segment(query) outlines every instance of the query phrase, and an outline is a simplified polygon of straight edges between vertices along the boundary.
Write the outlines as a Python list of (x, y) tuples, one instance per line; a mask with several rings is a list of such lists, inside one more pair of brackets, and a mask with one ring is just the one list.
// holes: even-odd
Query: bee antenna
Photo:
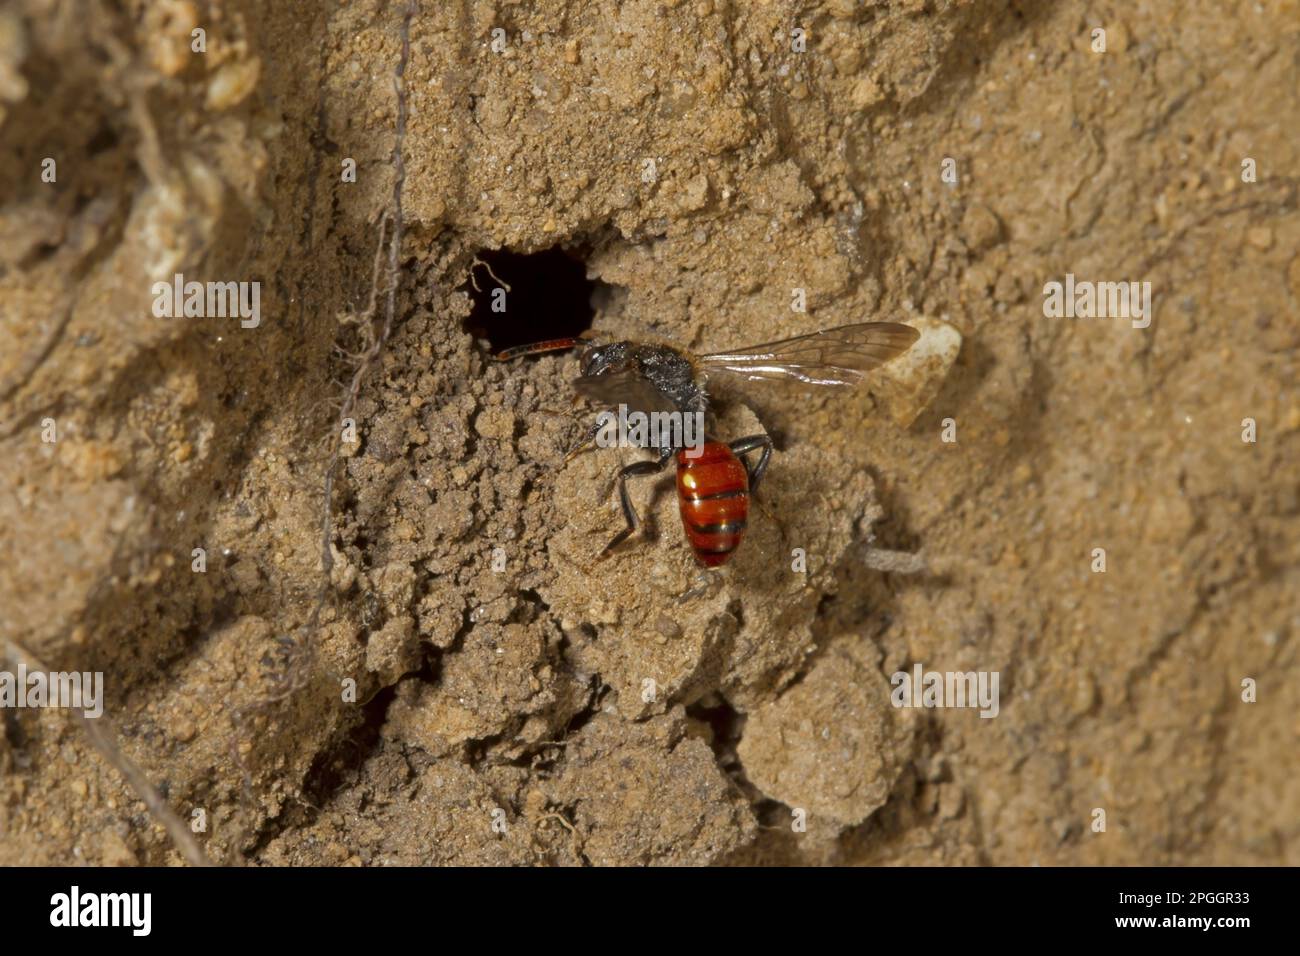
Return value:
[(566, 350), (583, 343), (581, 339), (574, 337), (569, 337), (550, 340), (508, 348), (494, 355), (497, 361), (508, 361), (519, 357), (549, 352)]

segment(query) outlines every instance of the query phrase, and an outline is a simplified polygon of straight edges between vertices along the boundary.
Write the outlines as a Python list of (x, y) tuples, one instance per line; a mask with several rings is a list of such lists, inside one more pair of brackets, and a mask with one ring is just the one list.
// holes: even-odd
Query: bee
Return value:
[[(819, 389), (853, 389), (867, 372), (904, 353), (920, 336), (911, 326), (890, 322), (866, 322), (833, 328), (725, 352), (696, 355), (670, 345), (625, 341), (603, 343), (591, 338), (562, 338), (506, 349), (496, 356), (501, 360), (582, 346), (579, 377), (572, 382), (577, 393), (607, 409), (621, 405), (643, 414), (670, 413), (705, 416), (710, 411), (706, 385), (712, 375), (731, 376), (747, 382), (788, 382)], [(627, 480), (657, 474), (675, 457), (679, 510), (686, 537), (700, 566), (709, 570), (725, 564), (739, 547), (747, 527), (749, 504), (766, 472), (774, 447), (768, 435), (750, 435), (725, 444), (705, 434), (702, 447), (690, 448), (670, 441), (657, 445), (657, 459), (630, 463), (615, 474), (625, 526), (600, 553), (603, 558), (635, 532), (641, 522), (627, 492)], [(586, 440), (566, 456), (566, 461), (595, 443), (596, 427)]]

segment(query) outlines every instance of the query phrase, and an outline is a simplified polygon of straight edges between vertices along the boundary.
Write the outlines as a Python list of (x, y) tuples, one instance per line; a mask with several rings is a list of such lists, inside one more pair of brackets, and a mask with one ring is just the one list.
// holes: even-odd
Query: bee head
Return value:
[(627, 357), (628, 342), (617, 342), (615, 343), (592, 343), (585, 348), (580, 359), (583, 376), (597, 376), (616, 368), (622, 367)]

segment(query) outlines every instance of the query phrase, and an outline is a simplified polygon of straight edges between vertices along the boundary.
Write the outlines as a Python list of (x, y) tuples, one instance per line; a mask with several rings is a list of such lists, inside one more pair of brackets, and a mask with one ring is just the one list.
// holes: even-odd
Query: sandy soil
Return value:
[[(384, 309), (367, 312), (393, 185), (401, 5), (379, 1), (20, 0), (0, 9), (0, 640), (56, 668), (104, 672), (113, 733), (214, 861), (260, 864), (1131, 864), (1300, 864), (1300, 424), (1299, 3), (948, 0), (423, 2), (410, 28), (401, 264), (394, 328), (364, 382), (329, 502), (323, 485), (344, 393)], [(958, 331), (957, 362), (913, 395), (881, 375), (851, 396), (719, 391), (719, 431), (728, 437), (768, 430), (778, 447), (746, 543), (710, 591), (681, 601), (697, 580), (668, 478), (635, 491), (655, 533), (597, 563), (620, 518), (605, 489), (624, 452), (601, 450), (563, 462), (591, 414), (571, 395), (572, 355), (497, 364), (471, 322), (476, 255), (567, 249), (594, 285), (595, 330), (709, 351), (876, 317)], [(0, 712), (0, 863), (180, 863), (176, 842), (65, 710)], [(915, 667), (999, 674), (1000, 712), (891, 707), (891, 676)], [(260, 282), (261, 320), (154, 317), (152, 284), (179, 273), (196, 280)], [(1065, 278), (1151, 282), (1151, 322), (1046, 316), (1043, 287)], [(495, 334), (542, 338), (574, 319), (571, 300), (534, 293)], [(327, 507), (334, 566), (325, 585), (319, 539)]]

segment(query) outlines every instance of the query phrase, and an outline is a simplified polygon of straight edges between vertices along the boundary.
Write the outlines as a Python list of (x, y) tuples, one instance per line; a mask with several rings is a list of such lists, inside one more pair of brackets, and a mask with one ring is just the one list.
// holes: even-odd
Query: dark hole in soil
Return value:
[(712, 748), (724, 766), (733, 761), (735, 745), (740, 738), (745, 719), (724, 699), (718, 696), (715, 703), (706, 704), (698, 702), (687, 707), (686, 712), (689, 717), (709, 725), (713, 731)]
[(515, 346), (553, 339), (577, 336), (591, 327), (594, 314), (591, 295), (601, 283), (587, 278), (585, 263), (581, 257), (557, 246), (531, 254), (522, 254), (505, 249), (481, 252), (472, 268), (473, 281), (465, 284), (474, 306), (464, 325), (467, 332), (479, 339), (486, 339), (494, 353)]
[(118, 134), (114, 129), (108, 126), (104, 126), (92, 136), (86, 145), (86, 151), (93, 156), (117, 146), (119, 142)]

